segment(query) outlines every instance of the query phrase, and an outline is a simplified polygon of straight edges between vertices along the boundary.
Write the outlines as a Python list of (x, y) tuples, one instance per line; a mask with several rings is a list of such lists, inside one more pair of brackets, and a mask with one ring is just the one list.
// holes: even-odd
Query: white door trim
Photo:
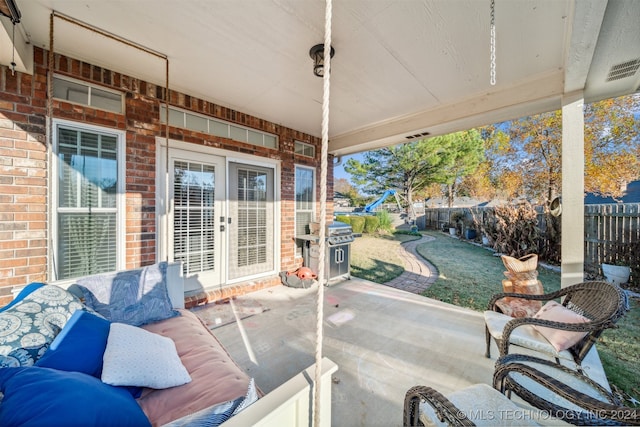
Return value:
[[(225, 158), (225, 180), (226, 184), (225, 193), (228, 202), (229, 172), (229, 163), (233, 162), (259, 166), (273, 169), (274, 177), (274, 240), (273, 244), (274, 258), (274, 268), (271, 272), (239, 278), (231, 281), (226, 277), (228, 257), (224, 260), (225, 266), (225, 275), (222, 280), (225, 285), (251, 280), (273, 274), (279, 270), (281, 265), (281, 161), (257, 156), (239, 153), (209, 146), (189, 143), (170, 139), (167, 146), (166, 138), (156, 136), (156, 257), (158, 261), (167, 260), (169, 255), (169, 243), (167, 239), (169, 235), (170, 227), (167, 214), (173, 212), (173, 206), (164, 204), (168, 197), (168, 187), (169, 177), (167, 173), (167, 151), (172, 150), (189, 151), (195, 153), (213, 155)], [(228, 203), (225, 203), (225, 217), (228, 217)], [(228, 240), (228, 233), (224, 233), (224, 238)], [(224, 245), (228, 248), (228, 242)]]

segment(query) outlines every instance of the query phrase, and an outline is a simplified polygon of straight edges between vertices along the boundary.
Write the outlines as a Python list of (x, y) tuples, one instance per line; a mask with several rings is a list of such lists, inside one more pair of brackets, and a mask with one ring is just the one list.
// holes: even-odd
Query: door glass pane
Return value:
[(183, 262), (183, 273), (190, 274), (212, 270), (216, 269), (214, 256), (215, 244), (215, 166), (185, 161), (175, 161), (174, 168), (174, 260)]
[(231, 279), (266, 272), (272, 271), (274, 267), (273, 244), (274, 213), (273, 194), (273, 170), (249, 165), (230, 164), (230, 173), (233, 178), (230, 190), (230, 214), (235, 227), (230, 228), (230, 246), (229, 275)]

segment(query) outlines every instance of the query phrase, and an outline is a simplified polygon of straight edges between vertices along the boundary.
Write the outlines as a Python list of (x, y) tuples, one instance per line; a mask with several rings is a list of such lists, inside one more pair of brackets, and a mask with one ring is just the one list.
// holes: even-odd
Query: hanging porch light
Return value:
[[(314, 61), (314, 65), (313, 72), (315, 76), (323, 78), (324, 74), (324, 44), (317, 44), (310, 49), (309, 54)], [(330, 49), (330, 56), (332, 59), (336, 51), (332, 46)]]

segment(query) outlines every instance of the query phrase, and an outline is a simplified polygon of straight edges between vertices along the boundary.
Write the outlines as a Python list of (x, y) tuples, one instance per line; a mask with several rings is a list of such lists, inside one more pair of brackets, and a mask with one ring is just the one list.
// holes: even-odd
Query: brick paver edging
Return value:
[(420, 244), (434, 240), (436, 238), (429, 236), (424, 236), (420, 239), (406, 242), (400, 245), (399, 250), (399, 254), (403, 261), (405, 270), (401, 275), (384, 284), (384, 285), (414, 293), (420, 294), (430, 287), (437, 279), (439, 274), (436, 267), (418, 254), (416, 248)]

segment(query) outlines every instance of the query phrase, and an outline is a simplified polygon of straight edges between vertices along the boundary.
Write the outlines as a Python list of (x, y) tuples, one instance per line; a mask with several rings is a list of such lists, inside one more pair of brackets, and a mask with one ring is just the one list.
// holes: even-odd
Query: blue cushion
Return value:
[(140, 407), (130, 394), (123, 390), (105, 384), (91, 376), (76, 372), (67, 372), (38, 367), (0, 368), (0, 390), (4, 395), (0, 409), (0, 426), (85, 426), (106, 427), (151, 426), (149, 421)]
[(137, 326), (178, 316), (179, 312), (173, 310), (166, 284), (166, 275), (167, 263), (163, 262), (140, 269), (101, 274), (78, 279), (76, 283), (85, 297), (85, 304), (112, 322), (124, 323), (133, 326)]
[(103, 362), (102, 358), (107, 342), (110, 326), (109, 321), (84, 311), (76, 311), (71, 317), (60, 333), (56, 337), (42, 357), (36, 362), (36, 366), (53, 368), (65, 371), (72, 371), (81, 372), (99, 378), (101, 374)]
[[(97, 378), (101, 377), (103, 365), (103, 356), (107, 343), (110, 327), (109, 321), (91, 313), (79, 310), (74, 313), (60, 333), (58, 334), (42, 357), (34, 364), (37, 366), (57, 369), (64, 371), (71, 371), (84, 373)], [(124, 387), (135, 399), (141, 395), (142, 387)]]
[(21, 301), (30, 294), (34, 291), (45, 285), (44, 283), (37, 282), (33, 282), (22, 289), (20, 293), (8, 304), (5, 306), (0, 308), (0, 313), (12, 307)]

